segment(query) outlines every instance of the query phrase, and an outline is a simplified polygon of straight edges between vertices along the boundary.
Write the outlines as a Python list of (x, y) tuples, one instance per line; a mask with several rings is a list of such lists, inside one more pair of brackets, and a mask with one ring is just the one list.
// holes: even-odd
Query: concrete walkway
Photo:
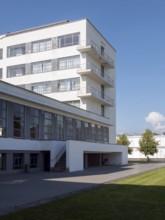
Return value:
[(127, 165), (123, 166), (110, 166), (98, 168), (91, 168), (83, 171), (70, 173), (64, 173), (42, 172), (38, 173), (16, 174), (0, 174), (0, 215), (8, 212), (14, 211), (20, 208), (31, 206), (47, 202), (53, 200), (78, 192), (82, 190), (86, 190), (90, 188), (96, 187), (101, 184), (112, 182), (119, 179), (134, 175), (165, 166), (165, 163), (152, 162), (150, 163), (131, 163)]

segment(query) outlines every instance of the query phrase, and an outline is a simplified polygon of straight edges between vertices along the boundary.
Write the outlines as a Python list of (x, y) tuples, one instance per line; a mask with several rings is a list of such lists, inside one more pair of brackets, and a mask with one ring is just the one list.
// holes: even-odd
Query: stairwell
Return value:
[(60, 158), (56, 164), (54, 170), (56, 172), (65, 172), (66, 170), (66, 151), (65, 151)]

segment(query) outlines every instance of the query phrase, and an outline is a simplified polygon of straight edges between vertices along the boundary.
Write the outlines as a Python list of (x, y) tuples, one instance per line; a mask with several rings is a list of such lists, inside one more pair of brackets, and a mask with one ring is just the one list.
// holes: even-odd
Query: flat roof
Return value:
[(72, 23), (80, 21), (85, 20), (99, 33), (108, 44), (112, 47), (114, 51), (116, 51), (115, 49), (110, 43), (101, 33), (89, 20), (90, 19), (84, 18), (82, 19), (73, 21), (65, 20), (57, 22), (55, 22), (48, 24), (34, 27), (18, 31), (12, 32), (8, 32), (5, 34), (0, 35), (0, 38), (8, 37), (19, 34), (33, 31), (42, 29), (56, 26), (65, 24), (70, 23)]

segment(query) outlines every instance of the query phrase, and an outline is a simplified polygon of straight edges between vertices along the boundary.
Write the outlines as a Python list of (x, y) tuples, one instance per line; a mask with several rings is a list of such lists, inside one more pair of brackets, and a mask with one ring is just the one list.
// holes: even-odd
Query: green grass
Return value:
[(60, 200), (36, 207), (31, 208), (23, 210), (1, 217), (0, 219), (13, 220), (62, 220), (60, 219), (69, 220), (82, 220), (80, 219), (89, 220), (107, 220), (150, 220), (165, 220), (165, 167), (152, 171), (116, 182), (112, 184), (107, 184), (89, 191), (79, 193), (69, 197)]

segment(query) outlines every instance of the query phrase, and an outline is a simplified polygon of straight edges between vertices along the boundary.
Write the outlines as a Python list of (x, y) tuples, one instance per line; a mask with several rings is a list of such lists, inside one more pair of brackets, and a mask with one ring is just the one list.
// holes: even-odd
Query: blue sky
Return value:
[(76, 20), (84, 18), (88, 18), (113, 46), (117, 51), (116, 57), (117, 93), (117, 133), (140, 133), (149, 128), (157, 132), (165, 131), (165, 101), (164, 97), (165, 89), (165, 16), (165, 0), (104, 0), (100, 1), (92, 0), (85, 0), (81, 1), (75, 0), (65, 0), (61, 1), (55, 0), (0, 0), (0, 6), (1, 10), (0, 17), (0, 34), (37, 26), (63, 20)]

